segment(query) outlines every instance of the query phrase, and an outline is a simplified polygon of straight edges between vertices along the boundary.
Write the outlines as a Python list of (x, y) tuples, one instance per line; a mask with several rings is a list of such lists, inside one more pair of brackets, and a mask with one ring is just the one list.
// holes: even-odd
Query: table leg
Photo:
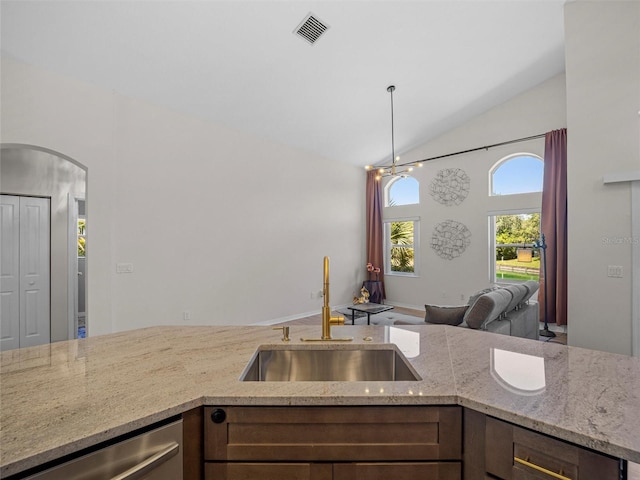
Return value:
[(370, 325), (370, 312), (367, 312), (367, 325)]
[(351, 313), (352, 321), (352, 325), (355, 325), (355, 310), (352, 310), (352, 315)]

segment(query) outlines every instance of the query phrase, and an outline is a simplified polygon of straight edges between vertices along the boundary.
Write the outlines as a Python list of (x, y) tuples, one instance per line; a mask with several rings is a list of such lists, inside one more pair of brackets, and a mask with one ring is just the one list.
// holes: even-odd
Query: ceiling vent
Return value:
[(309, 13), (298, 26), (294, 31), (294, 33), (313, 45), (329, 27), (311, 13)]

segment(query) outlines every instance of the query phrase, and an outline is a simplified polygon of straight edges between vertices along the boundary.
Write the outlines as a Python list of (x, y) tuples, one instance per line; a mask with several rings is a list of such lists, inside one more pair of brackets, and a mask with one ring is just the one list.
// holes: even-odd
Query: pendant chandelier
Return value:
[(398, 163), (401, 157), (395, 155), (394, 130), (394, 118), (393, 97), (393, 93), (396, 87), (392, 85), (386, 88), (390, 94), (391, 102), (391, 149), (392, 157), (391, 165), (385, 166), (375, 166), (369, 165), (364, 168), (367, 170), (371, 170), (376, 169), (378, 173), (375, 180), (379, 180), (384, 177), (394, 176), (407, 177), (409, 172), (413, 171), (413, 167), (421, 167), (423, 162), (411, 162), (402, 164)]

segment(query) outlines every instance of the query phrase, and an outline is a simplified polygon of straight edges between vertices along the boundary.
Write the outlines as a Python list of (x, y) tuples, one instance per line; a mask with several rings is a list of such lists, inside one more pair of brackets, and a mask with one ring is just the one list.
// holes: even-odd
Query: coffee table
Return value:
[(367, 314), (367, 325), (370, 325), (370, 316), (391, 310), (395, 307), (387, 305), (372, 303), (367, 303), (365, 304), (356, 304), (352, 306), (347, 307), (351, 312), (352, 325), (356, 324), (355, 323), (355, 312), (362, 312)]

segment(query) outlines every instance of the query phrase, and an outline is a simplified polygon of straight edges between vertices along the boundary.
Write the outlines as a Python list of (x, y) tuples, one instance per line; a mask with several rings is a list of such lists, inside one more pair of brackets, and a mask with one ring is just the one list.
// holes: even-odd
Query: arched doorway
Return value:
[[(40, 199), (48, 201), (49, 231), (48, 253), (49, 257), (49, 332), (48, 341), (54, 342), (74, 338), (86, 331), (87, 314), (86, 303), (87, 265), (86, 247), (87, 220), (86, 216), (87, 168), (75, 160), (61, 153), (37, 146), (18, 144), (2, 144), (0, 159), (0, 191), (3, 196), (28, 199)], [(3, 307), (3, 332), (9, 332), (16, 326), (15, 312), (6, 315)], [(22, 329), (33, 330), (33, 326), (21, 324), (30, 321), (20, 312), (17, 325)], [(2, 349), (26, 346), (10, 341), (4, 341), (5, 333), (0, 343), (9, 346)], [(21, 281), (29, 287), (30, 279), (26, 278)], [(78, 220), (83, 220), (81, 230)], [(33, 234), (24, 233), (25, 238)], [(19, 301), (24, 305), (24, 297)], [(28, 296), (28, 291), (21, 296)]]

